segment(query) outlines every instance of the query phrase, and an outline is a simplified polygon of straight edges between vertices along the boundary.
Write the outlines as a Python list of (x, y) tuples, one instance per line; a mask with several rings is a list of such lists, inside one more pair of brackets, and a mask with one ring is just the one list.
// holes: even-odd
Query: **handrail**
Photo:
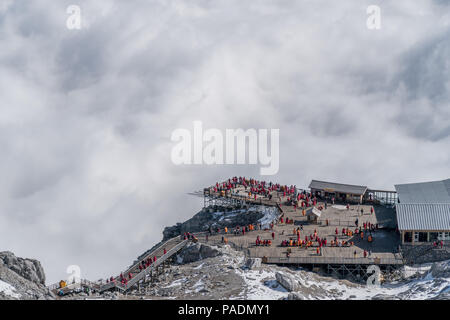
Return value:
[[(177, 236), (167, 240), (157, 247), (152, 250), (146, 255), (142, 258), (140, 259), (134, 264), (130, 267), (121, 273), (126, 275), (126, 274), (130, 273), (134, 269), (138, 267), (142, 261), (148, 258), (152, 255), (157, 251), (161, 249), (165, 246), (170, 242), (179, 239), (179, 236)], [(104, 291), (109, 289), (120, 284), (119, 280), (119, 276), (118, 276), (114, 278), (114, 280), (107, 283), (99, 287), (99, 290)]]
[(138, 260), (135, 264), (128, 268), (124, 273), (125, 274), (140, 266), (141, 261), (145, 260), (148, 258), (157, 251), (165, 247), (171, 241), (179, 239), (179, 235), (175, 237), (171, 238), (162, 243), (161, 245), (151, 251), (146, 255)]
[(93, 282), (89, 280), (85, 279), (80, 279), (78, 282), (72, 283), (67, 284), (66, 287), (62, 288), (60, 288), (60, 282), (55, 283), (48, 286), (46, 287), (51, 291), (58, 289), (62, 289), (73, 286), (74, 285), (86, 285), (92, 288), (96, 289), (100, 288), (101, 284)]
[[(126, 291), (148, 274), (152, 270), (168, 259), (182, 247), (186, 245), (189, 240), (186, 239), (182, 241), (169, 250), (156, 261), (148, 267), (137, 274), (131, 279), (129, 281), (126, 285), (122, 285), (120, 282), (113, 281), (108, 283), (100, 288), (100, 291), (108, 290), (114, 287), (118, 288), (119, 290)], [(172, 238), (165, 242), (165, 243), (180, 237), (178, 236), (173, 238)], [(151, 251), (156, 252), (156, 249)]]
[(218, 192), (210, 192), (209, 195), (211, 196), (215, 196), (218, 198), (228, 198), (240, 200), (254, 204), (259, 204), (263, 205), (264, 204), (270, 206), (277, 206), (278, 202), (274, 200), (264, 199), (261, 197), (257, 200), (251, 198), (247, 196), (235, 194), (226, 194), (223, 196)]
[(282, 263), (305, 264), (366, 264), (389, 265), (397, 265), (402, 264), (403, 266), (403, 262), (401, 259), (389, 258), (353, 258), (331, 257), (321, 257), (316, 257), (266, 257), (265, 260), (269, 263)]
[(175, 253), (182, 247), (186, 245), (186, 243), (190, 240), (184, 240), (172, 248), (165, 254), (159, 259), (150, 266), (144, 270), (140, 272), (134, 277), (125, 285), (119, 284), (115, 284), (117, 285), (115, 286), (124, 291), (126, 291), (132, 287), (139, 281), (148, 274), (148, 272), (159, 266), (162, 263), (172, 256)]

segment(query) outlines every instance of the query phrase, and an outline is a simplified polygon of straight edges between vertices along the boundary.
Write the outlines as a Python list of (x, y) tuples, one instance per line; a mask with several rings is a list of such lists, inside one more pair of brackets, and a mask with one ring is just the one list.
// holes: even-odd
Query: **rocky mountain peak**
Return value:
[(0, 252), (0, 266), (3, 266), (13, 271), (22, 277), (37, 284), (45, 285), (45, 273), (43, 268), (40, 262), (36, 260), (32, 259), (16, 257), (13, 253), (8, 251), (3, 251), (5, 252)]

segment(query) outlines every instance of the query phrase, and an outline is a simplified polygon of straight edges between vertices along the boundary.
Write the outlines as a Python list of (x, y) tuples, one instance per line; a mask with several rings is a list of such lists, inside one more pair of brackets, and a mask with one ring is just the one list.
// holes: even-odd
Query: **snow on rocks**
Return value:
[(21, 296), (16, 290), (13, 286), (1, 280), (0, 281), (0, 296), (1, 294), (14, 298), (20, 298)]
[(264, 211), (264, 214), (262, 218), (258, 220), (258, 223), (260, 223), (263, 229), (264, 228), (269, 228), (271, 223), (278, 218), (279, 212), (277, 208), (275, 207), (266, 207)]

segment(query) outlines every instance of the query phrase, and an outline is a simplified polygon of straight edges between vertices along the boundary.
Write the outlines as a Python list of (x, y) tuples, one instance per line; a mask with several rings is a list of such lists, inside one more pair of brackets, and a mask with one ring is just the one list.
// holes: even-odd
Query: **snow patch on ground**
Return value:
[(404, 277), (407, 278), (408, 278), (417, 274), (417, 273), (421, 274), (425, 274), (429, 272), (432, 266), (432, 263), (428, 263), (418, 266), (404, 266), (402, 272)]
[(195, 270), (201, 269), (203, 267), (204, 263), (202, 263), (196, 267), (192, 268)]
[(1, 280), (0, 281), (0, 292), (1, 292), (8, 296), (15, 298), (20, 298), (21, 295), (17, 293), (15, 288), (11, 285)]
[(204, 289), (205, 287), (205, 285), (202, 279), (201, 279), (197, 281), (192, 287), (195, 291), (196, 292), (198, 292)]
[(279, 213), (277, 208), (275, 207), (267, 207), (265, 210), (264, 216), (260, 219), (257, 221), (261, 224), (262, 228), (270, 228), (270, 223), (271, 223), (278, 218)]
[(243, 292), (241, 296), (235, 298), (239, 299), (243, 299), (256, 300), (260, 299), (265, 300), (274, 300), (286, 297), (288, 293), (274, 278), (275, 277), (274, 272), (269, 271), (265, 270), (240, 270), (236, 272), (243, 278), (243, 280), (246, 285), (246, 292)]
[(162, 288), (169, 288), (173, 287), (180, 286), (188, 280), (186, 278), (182, 278), (174, 281), (170, 284)]

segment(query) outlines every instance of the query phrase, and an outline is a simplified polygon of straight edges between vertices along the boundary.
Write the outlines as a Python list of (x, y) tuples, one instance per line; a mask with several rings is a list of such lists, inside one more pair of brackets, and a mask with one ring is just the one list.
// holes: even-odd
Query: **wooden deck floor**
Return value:
[[(269, 262), (282, 259), (286, 263), (322, 263), (319, 261), (344, 261), (372, 264), (379, 261), (383, 262), (392, 261), (392, 265), (401, 263), (401, 254), (397, 252), (399, 237), (395, 232), (381, 229), (372, 233), (373, 243), (368, 243), (366, 235), (362, 241), (358, 234), (350, 238), (341, 234), (342, 228), (356, 229), (355, 220), (358, 219), (358, 226), (362, 226), (366, 221), (375, 224), (385, 224), (388, 217), (384, 214), (382, 222), (378, 220), (379, 215), (370, 213), (370, 205), (350, 205), (349, 211), (342, 206), (328, 204), (326, 209), (322, 210), (322, 214), (317, 224), (309, 223), (306, 217), (302, 216), (302, 210), (285, 205), (286, 198), (281, 196), (281, 202), (278, 194), (273, 194), (272, 200), (279, 204), (284, 214), (284, 218), (294, 219), (294, 224), (276, 224), (272, 230), (260, 230), (249, 232), (244, 235), (235, 235), (230, 232), (226, 236), (229, 242), (240, 248), (248, 250), (251, 257), (267, 257)], [(327, 239), (327, 246), (322, 248), (322, 252), (320, 256), (316, 254), (316, 247), (309, 248), (291, 247), (290, 259), (286, 260), (287, 247), (280, 247), (282, 240), (298, 239), (293, 230), (302, 225), (304, 228), (300, 235), (302, 240), (317, 231), (318, 237)], [(336, 227), (338, 231), (338, 240), (354, 241), (354, 245), (350, 247), (331, 247), (330, 242), (334, 239)], [(272, 232), (276, 233), (271, 247), (256, 246), (255, 242), (257, 235), (262, 239), (272, 239)], [(223, 234), (216, 234), (209, 237), (209, 241), (217, 243), (221, 241)], [(366, 258), (362, 256), (365, 249), (371, 254)], [(238, 190), (240, 195), (246, 195), (242, 188)], [(328, 219), (329, 226), (325, 226)], [(318, 202), (317, 206), (324, 205)], [(359, 212), (362, 208), (364, 213)]]

